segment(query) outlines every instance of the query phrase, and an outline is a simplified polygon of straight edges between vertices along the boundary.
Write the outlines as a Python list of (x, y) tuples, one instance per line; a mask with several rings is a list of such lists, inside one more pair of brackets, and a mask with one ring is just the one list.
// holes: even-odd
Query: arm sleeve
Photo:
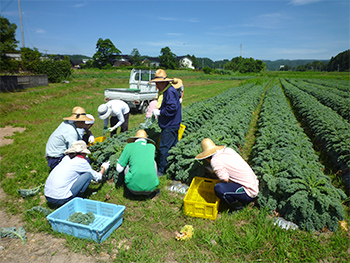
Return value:
[(109, 122), (109, 118), (107, 118), (103, 120), (104, 122), (104, 127), (108, 127)]
[(122, 166), (121, 166), (118, 162), (116, 168), (116, 169), (118, 173), (120, 173), (126, 168)]
[(211, 161), (211, 165), (215, 173), (220, 180), (225, 180), (225, 181), (229, 179), (229, 175), (227, 171), (220, 160), (213, 158)]
[(164, 116), (173, 116), (176, 114), (179, 97), (176, 90), (174, 92), (171, 90), (166, 90), (168, 91), (164, 93), (163, 98), (163, 104), (165, 104), (165, 106), (161, 108), (160, 114)]
[[(98, 181), (102, 179), (102, 174), (98, 172), (93, 170), (87, 160), (82, 159), (76, 166), (77, 172), (80, 173), (90, 172), (92, 176), (94, 181)], [(79, 158), (77, 157), (76, 157), (74, 158)]]
[(123, 124), (125, 120), (124, 117), (124, 116), (121, 110), (120, 109), (116, 110), (113, 109), (113, 110), (116, 115), (118, 119), (118, 120), (117, 124), (113, 126), (116, 129)]

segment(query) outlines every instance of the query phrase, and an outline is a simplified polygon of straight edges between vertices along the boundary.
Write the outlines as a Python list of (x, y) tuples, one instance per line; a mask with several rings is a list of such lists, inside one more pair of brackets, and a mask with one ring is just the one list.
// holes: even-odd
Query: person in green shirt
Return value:
[(144, 196), (152, 198), (161, 192), (157, 188), (159, 184), (159, 180), (157, 174), (157, 168), (155, 160), (155, 151), (156, 149), (154, 141), (148, 138), (147, 133), (142, 129), (137, 131), (135, 137), (131, 137), (127, 139), (127, 144), (124, 148), (122, 153), (117, 163), (116, 169), (120, 174), (123, 170), (126, 178), (124, 179), (127, 191), (133, 195), (140, 196)]

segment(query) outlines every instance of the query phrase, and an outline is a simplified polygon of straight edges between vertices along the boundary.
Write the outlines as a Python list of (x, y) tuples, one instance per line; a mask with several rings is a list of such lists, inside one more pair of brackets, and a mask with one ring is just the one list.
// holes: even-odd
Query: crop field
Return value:
[[(97, 169), (105, 160), (110, 160), (111, 166), (107, 173), (110, 180), (103, 184), (91, 184), (88, 189), (88, 199), (125, 205), (124, 222), (107, 240), (100, 244), (54, 232), (42, 213), (25, 213), (34, 206), (49, 208), (43, 196), (43, 187), (36, 195), (22, 198), (16, 189), (30, 189), (44, 184), (49, 172), (44, 156), (46, 141), (65, 116), (69, 116), (73, 107), (79, 105), (95, 116), (96, 120), (92, 130), (95, 137), (101, 136), (103, 123), (97, 118), (97, 108), (104, 100), (103, 92), (105, 88), (124, 88), (128, 82), (129, 71), (77, 71), (69, 83), (52, 85), (30, 89), (24, 92), (1, 94), (0, 103), (1, 127), (10, 126), (27, 128), (24, 132), (15, 134), (13, 144), (0, 147), (1, 187), (7, 195), (0, 203), (8, 213), (22, 216), (27, 231), (43, 232), (66, 240), (67, 246), (74, 252), (91, 256), (98, 262), (298, 262), (350, 262), (350, 233), (347, 226), (349, 222), (350, 126), (350, 82), (348, 74), (283, 73), (271, 73), (248, 76), (241, 75), (207, 75), (201, 72), (181, 71), (169, 71), (167, 75), (182, 78), (186, 87), (182, 112), (182, 122), (186, 127), (182, 139), (170, 151), (166, 176), (160, 179), (161, 194), (151, 200), (130, 200), (124, 194), (123, 180), (114, 168), (128, 137), (133, 136), (145, 120), (141, 113), (132, 113), (130, 117), (129, 130), (90, 147), (92, 166)], [(241, 210), (232, 213), (224, 204), (220, 203), (218, 219), (211, 220), (186, 216), (183, 211), (183, 194), (167, 190), (174, 180), (189, 184), (195, 176), (215, 178), (204, 162), (193, 159), (201, 150), (200, 141), (206, 137), (211, 138), (216, 144), (228, 146), (239, 152), (252, 167), (259, 179), (260, 191), (257, 201)], [(176, 241), (174, 233), (186, 225), (192, 225), (195, 233), (190, 240)], [(298, 225), (298, 230), (286, 230), (274, 225), (275, 218), (279, 216)], [(146, 131), (151, 138), (157, 141), (161, 130), (155, 121)], [(108, 255), (106, 261), (99, 258), (101, 253)]]

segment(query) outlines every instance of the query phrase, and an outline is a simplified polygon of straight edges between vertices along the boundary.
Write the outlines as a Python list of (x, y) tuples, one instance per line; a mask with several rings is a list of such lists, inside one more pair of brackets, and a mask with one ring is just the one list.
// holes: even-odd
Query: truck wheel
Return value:
[(145, 101), (142, 106), (141, 109), (141, 113), (144, 114), (147, 112), (148, 103), (149, 102)]

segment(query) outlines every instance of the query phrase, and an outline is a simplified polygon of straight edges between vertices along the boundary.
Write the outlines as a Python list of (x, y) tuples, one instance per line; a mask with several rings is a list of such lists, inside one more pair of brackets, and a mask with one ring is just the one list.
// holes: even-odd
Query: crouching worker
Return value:
[(226, 202), (231, 209), (235, 209), (239, 206), (253, 202), (259, 191), (259, 182), (254, 172), (241, 156), (233, 149), (223, 146), (217, 146), (210, 138), (206, 138), (201, 141), (202, 152), (195, 157), (197, 160), (201, 160), (205, 159), (209, 162), (220, 182), (215, 185), (214, 190), (217, 197)]
[(157, 174), (157, 169), (155, 159), (155, 142), (147, 137), (147, 133), (142, 129), (137, 131), (135, 137), (131, 137), (127, 139), (127, 144), (124, 148), (122, 153), (117, 163), (116, 169), (120, 174), (124, 169), (126, 190), (131, 197), (135, 196), (145, 196), (151, 198), (159, 194), (160, 190), (156, 189), (160, 183)]
[(65, 151), (65, 156), (59, 164), (50, 173), (46, 181), (44, 191), (45, 196), (48, 202), (59, 207), (75, 197), (80, 196), (87, 188), (92, 180), (97, 181), (101, 181), (103, 177), (104, 172), (106, 172), (109, 167), (109, 161), (102, 164), (101, 169), (99, 172), (93, 170), (86, 158), (87, 154), (90, 154), (85, 142), (81, 140), (72, 143), (72, 147)]

